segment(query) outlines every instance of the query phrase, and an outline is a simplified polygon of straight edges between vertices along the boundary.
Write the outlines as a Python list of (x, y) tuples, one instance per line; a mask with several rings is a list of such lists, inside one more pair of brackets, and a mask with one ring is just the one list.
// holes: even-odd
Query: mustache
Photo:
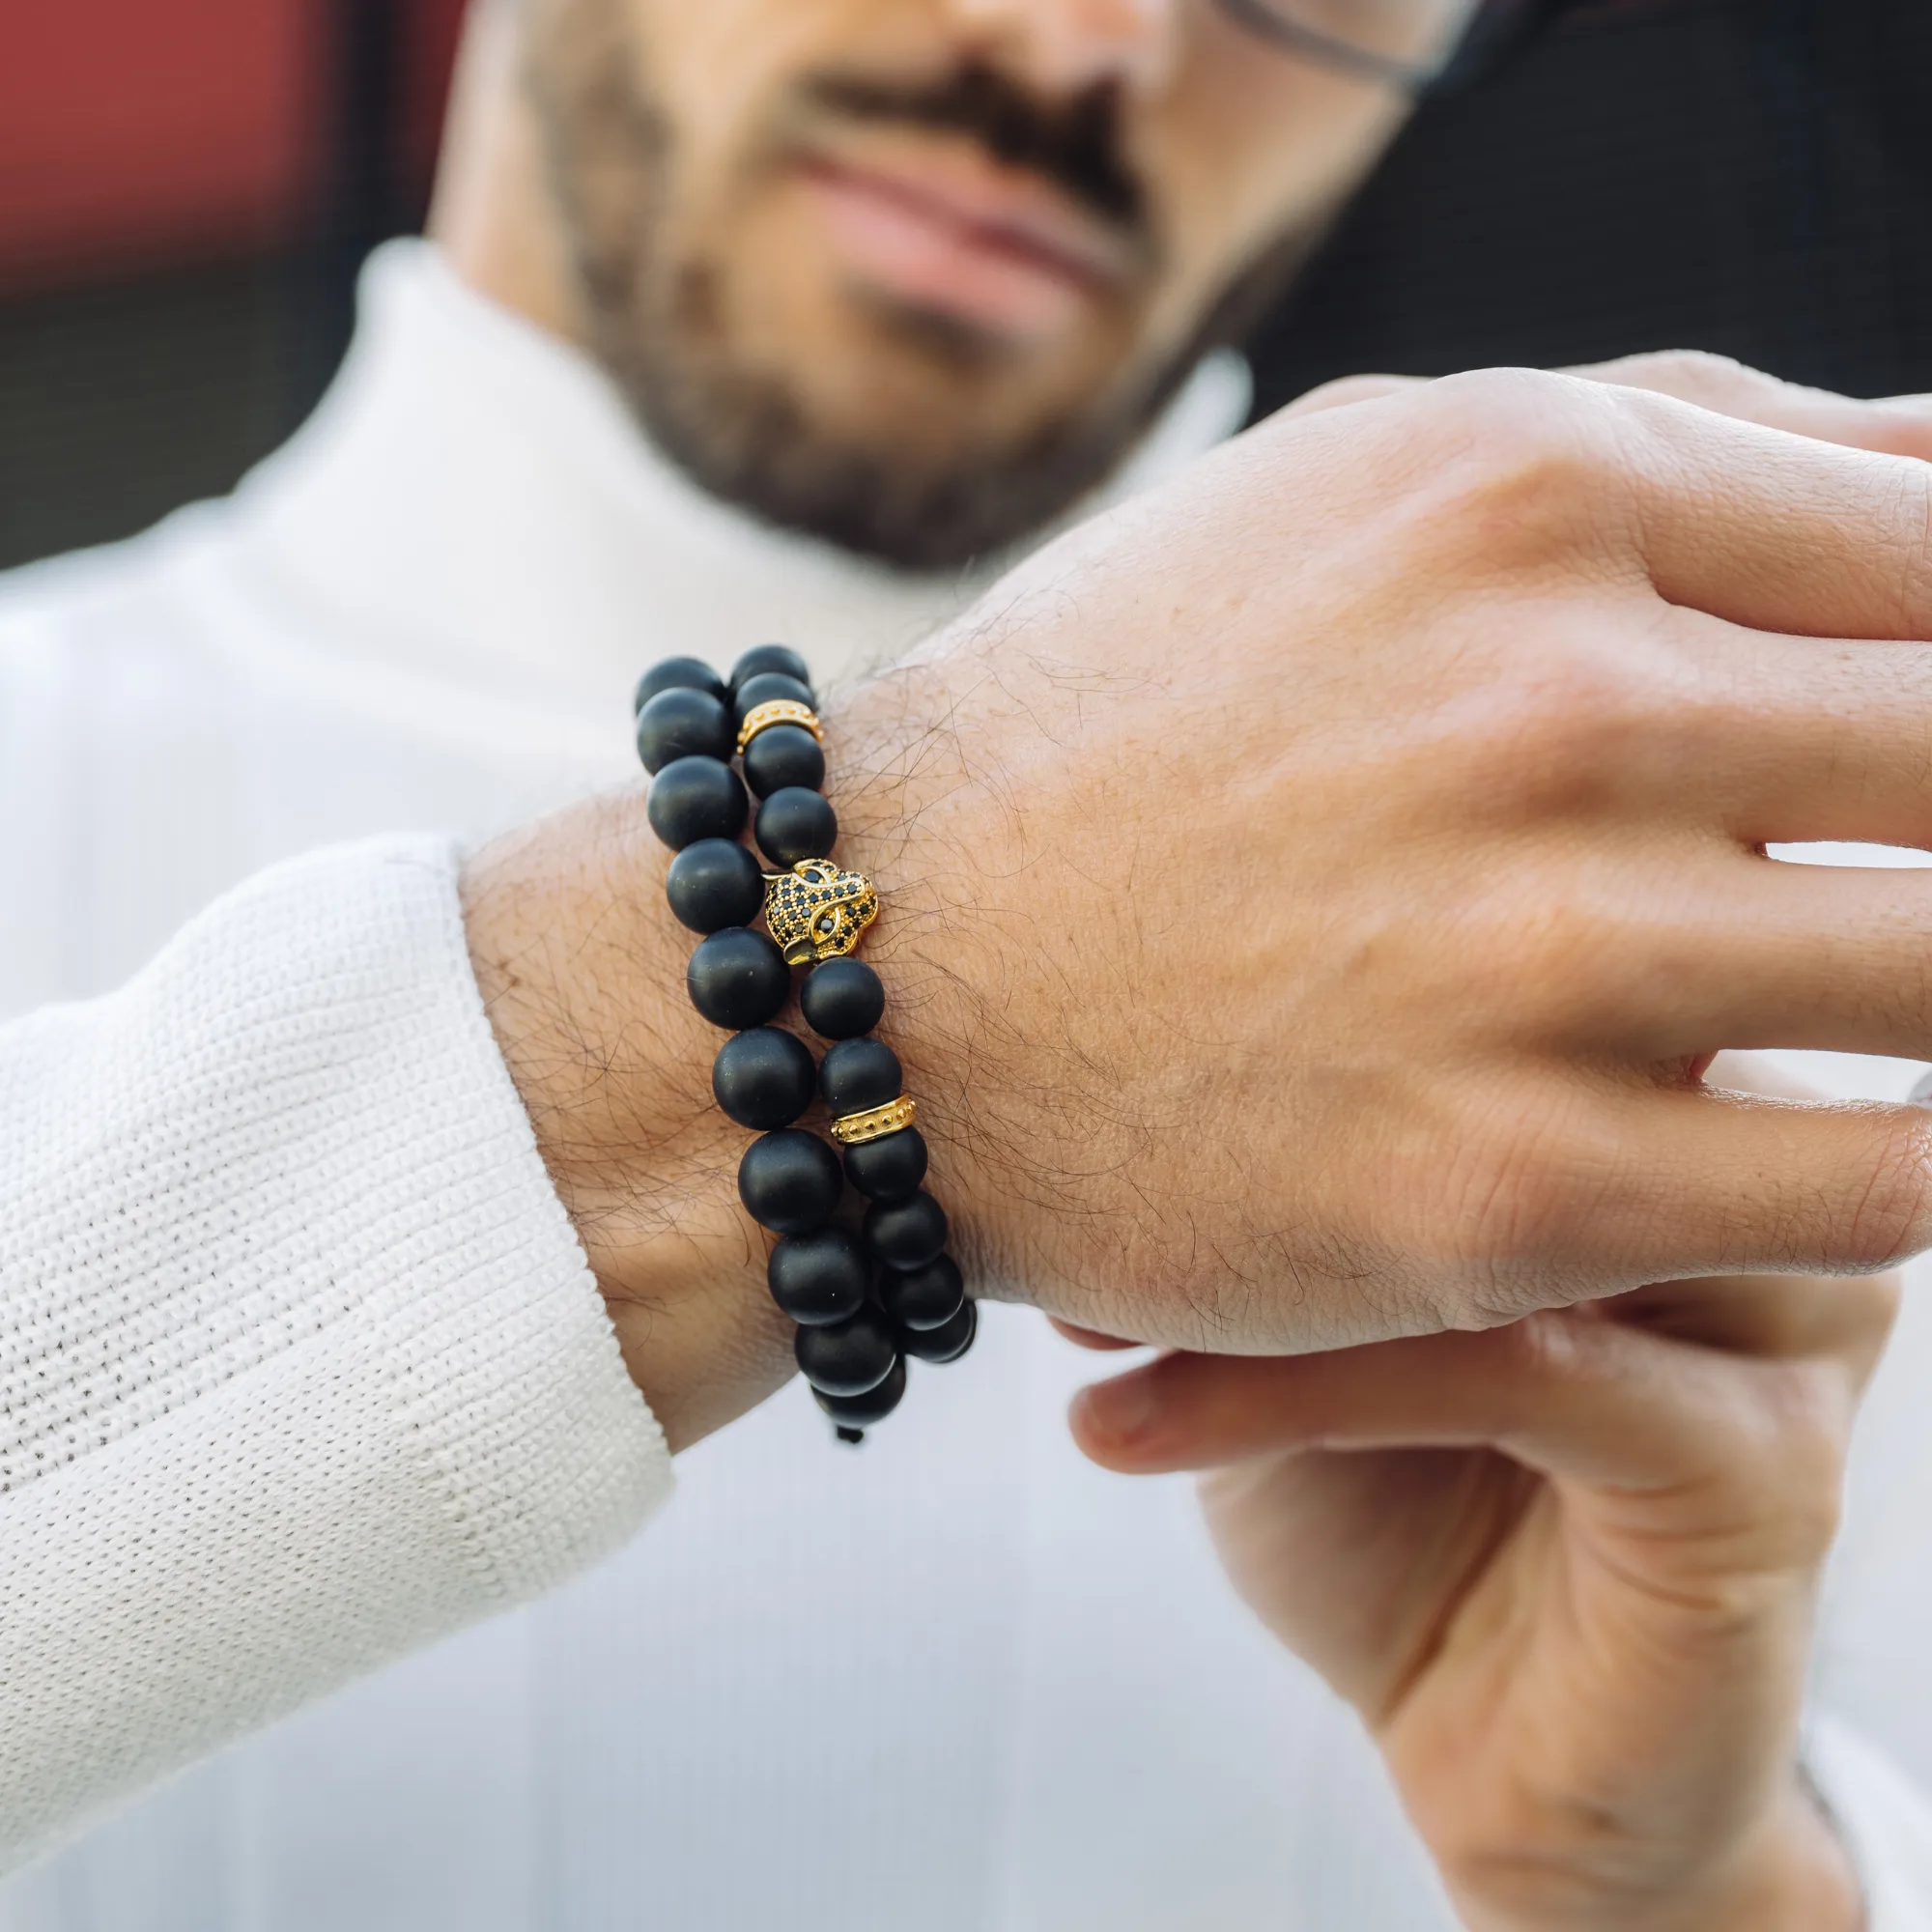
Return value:
[(1000, 164), (1037, 173), (1067, 192), (1076, 202), (1117, 227), (1144, 236), (1148, 221), (1147, 193), (1126, 156), (1119, 91), (1115, 83), (1100, 84), (1063, 103), (1042, 102), (998, 70), (972, 62), (938, 83), (905, 87), (854, 76), (825, 75), (809, 83), (806, 92), (818, 106), (858, 120), (894, 123), (967, 136), (978, 141)]

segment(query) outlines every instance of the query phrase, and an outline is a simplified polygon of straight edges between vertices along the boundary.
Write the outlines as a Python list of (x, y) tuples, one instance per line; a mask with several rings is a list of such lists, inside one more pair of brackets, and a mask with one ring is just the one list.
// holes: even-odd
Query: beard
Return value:
[[(1243, 275), (1176, 351), (1134, 373), (1128, 344), (1084, 402), (1043, 410), (999, 443), (958, 435), (935, 448), (892, 423), (870, 438), (816, 418), (798, 383), (735, 352), (726, 321), (726, 257), (681, 243), (673, 125), (641, 71), (619, 0), (551, 0), (528, 15), (526, 83), (591, 350), (650, 439), (705, 490), (771, 524), (908, 570), (950, 570), (1008, 550), (1060, 518), (1113, 471), (1209, 346), (1227, 339), (1308, 252), (1307, 237), (1281, 245)], [(835, 79), (817, 84), (818, 103), (843, 114), (972, 135), (1001, 163), (1036, 170), (1120, 230), (1145, 236), (1144, 195), (1122, 158), (1115, 99), (1104, 91), (1048, 109), (989, 70), (973, 67), (934, 88), (898, 92)], [(1008, 350), (953, 319), (877, 301), (865, 319), (963, 424), (977, 416), (970, 398), (997, 381)]]

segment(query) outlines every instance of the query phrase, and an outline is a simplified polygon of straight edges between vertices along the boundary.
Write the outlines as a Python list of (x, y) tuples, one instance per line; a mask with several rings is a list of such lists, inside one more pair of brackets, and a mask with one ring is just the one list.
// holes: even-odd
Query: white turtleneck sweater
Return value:
[[(449, 842), (632, 774), (627, 692), (645, 661), (785, 638), (825, 676), (895, 651), (962, 605), (975, 583), (899, 578), (755, 525), (696, 492), (644, 445), (593, 368), (460, 288), (430, 249), (410, 244), (376, 259), (352, 361), (315, 420), (225, 503), (188, 510), (136, 543), (19, 573), (0, 590), (0, 1012), (29, 1015), (0, 1035), (0, 1856), (18, 1860), (160, 1775), (440, 1637), (447, 1639), (187, 1772), (0, 1889), (0, 1932), (380, 1932), (380, 1928), (1060, 1932), (1300, 1927), (1425, 1932), (1449, 1915), (1353, 1719), (1248, 1622), (1219, 1579), (1182, 1483), (1109, 1479), (1070, 1450), (1060, 1411), (1087, 1366), (1021, 1310), (990, 1309), (974, 1357), (930, 1379), (863, 1456), (838, 1453), (796, 1386), (682, 1460), (678, 1501), (631, 1541), (671, 1486), (661, 1437), (631, 1383), (489, 1034), (464, 956)], [(1913, 1381), (1932, 1361), (1926, 1321), (1912, 1318), (1876, 1398), (1821, 1662), (1818, 1725), (1811, 1761), (1865, 1868), (1875, 1932), (1932, 1929), (1932, 1831), (1910, 1786), (1858, 1732), (1932, 1775), (1932, 1543), (1918, 1506), (1932, 1458)], [(1225, 435), (1246, 400), (1237, 365), (1201, 371), (1115, 487), (1130, 490)], [(1869, 1063), (1862, 1092), (1902, 1093), (1908, 1069)], [(387, 835), (280, 867), (210, 903), (287, 854)]]

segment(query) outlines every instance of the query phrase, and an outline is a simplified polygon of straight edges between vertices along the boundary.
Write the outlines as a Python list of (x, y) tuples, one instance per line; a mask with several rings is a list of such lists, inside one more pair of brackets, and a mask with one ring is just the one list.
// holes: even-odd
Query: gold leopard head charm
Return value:
[(876, 918), (879, 907), (876, 890), (865, 876), (844, 870), (827, 858), (801, 861), (787, 873), (766, 874), (765, 920), (769, 932), (790, 965), (803, 965), (852, 952), (866, 927)]

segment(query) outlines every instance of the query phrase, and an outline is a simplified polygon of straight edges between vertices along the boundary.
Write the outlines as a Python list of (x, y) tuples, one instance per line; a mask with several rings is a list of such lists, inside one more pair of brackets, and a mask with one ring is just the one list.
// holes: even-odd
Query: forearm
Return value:
[(552, 1191), (469, 980), (448, 851), (413, 841), (322, 855), (271, 872), (210, 910), (124, 991), (88, 1007), (51, 1010), (0, 1031), (0, 1863), (22, 1859), (100, 1806), (390, 1658), (559, 1581), (633, 1530), (669, 1485), (662, 1438), (624, 1373), (570, 1226)]

